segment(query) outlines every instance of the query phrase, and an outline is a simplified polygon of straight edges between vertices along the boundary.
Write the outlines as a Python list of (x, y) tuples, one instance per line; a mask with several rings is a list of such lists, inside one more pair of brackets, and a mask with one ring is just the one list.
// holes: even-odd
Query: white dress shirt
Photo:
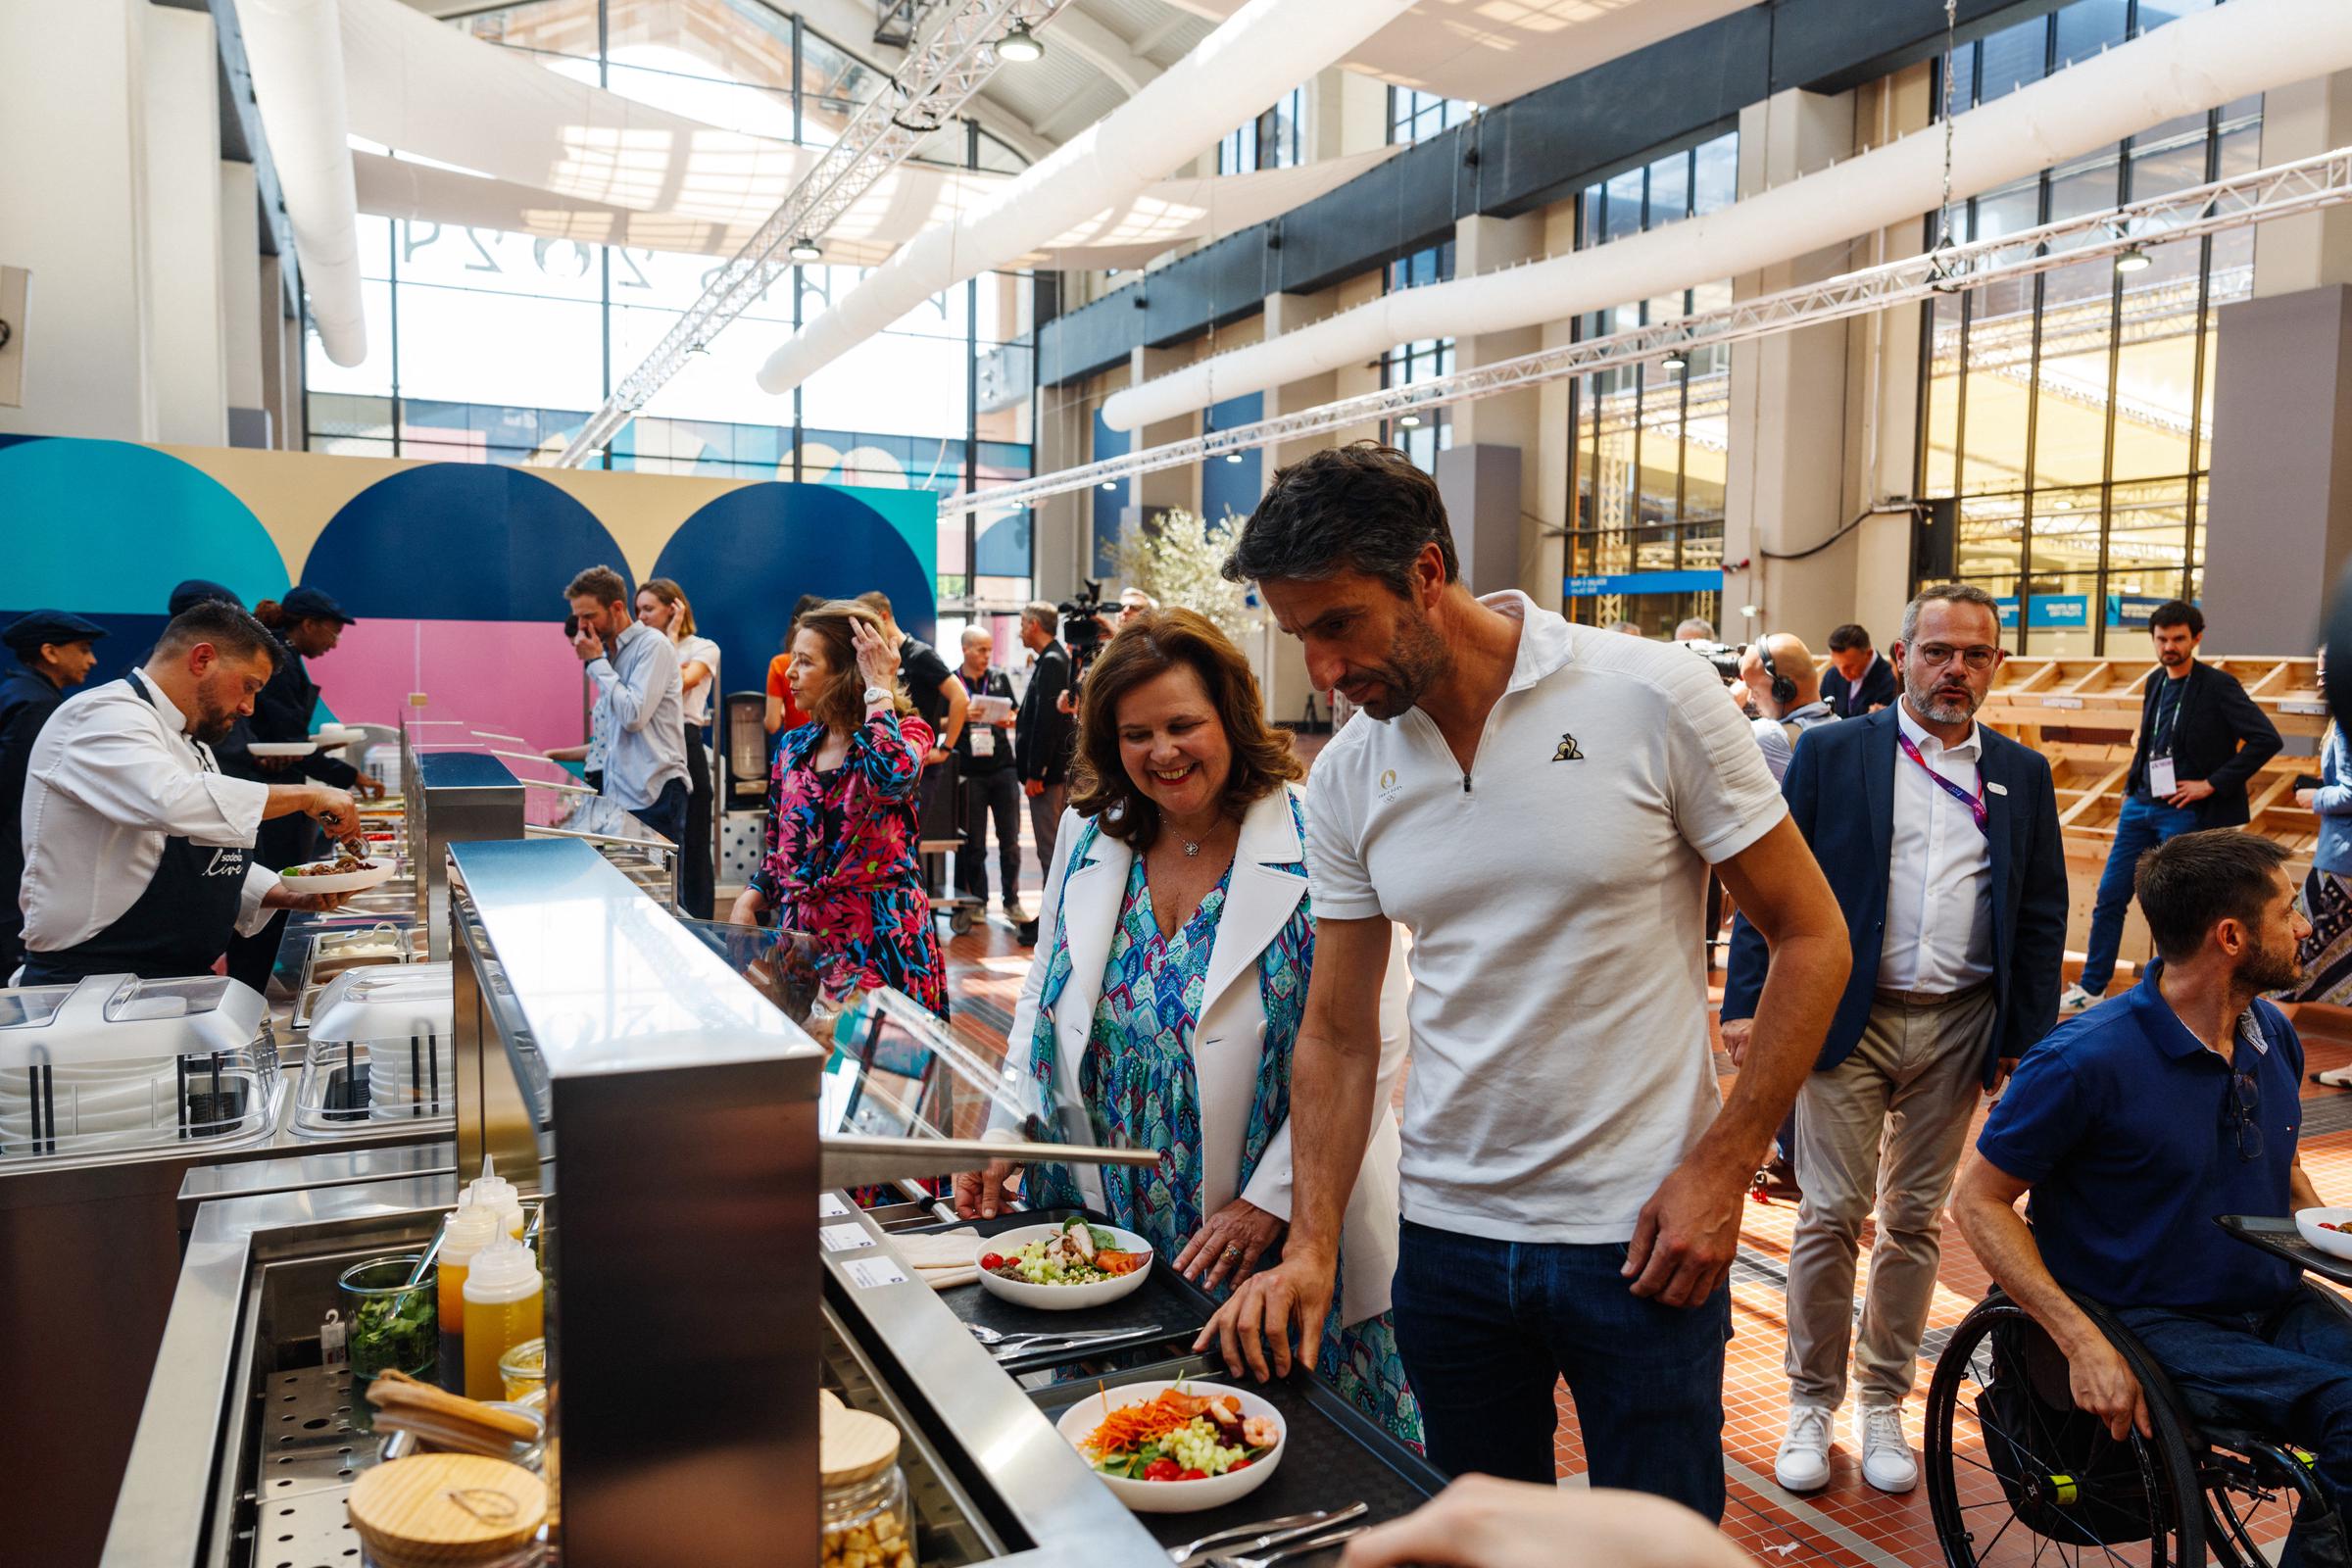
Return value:
[[(44, 725), (30, 755), (22, 817), (26, 865), (19, 892), (27, 951), (51, 954), (84, 942), (120, 919), (144, 893), (158, 868), (168, 837), (182, 837), (202, 846), (252, 847), (269, 798), (269, 785), (221, 775), (208, 747), (187, 735), (188, 721), (151, 680), (152, 703), (120, 678), (70, 698)], [(252, 936), (271, 917), (261, 902), (279, 879), (275, 871), (248, 863), (236, 930)]]
[(615, 639), (614, 659), (599, 656), (585, 666), (598, 688), (591, 732), (601, 732), (605, 740), (603, 794), (627, 810), (651, 808), (669, 779), (686, 780), (688, 776), (683, 746), (682, 687), (676, 651), (666, 636), (636, 620)]
[[(1969, 808), (1937, 785), (1898, 748), (1894, 759), (1887, 914), (1878, 981), (1883, 988), (1937, 994), (1959, 992), (1992, 975), (1991, 867), (1988, 836), (1979, 829)], [(1948, 748), (1915, 721), (1906, 704), (1897, 701), (1898, 723), (1926, 764), (1972, 796), (1981, 795), (1982, 731), (1973, 725), (1966, 740)]]

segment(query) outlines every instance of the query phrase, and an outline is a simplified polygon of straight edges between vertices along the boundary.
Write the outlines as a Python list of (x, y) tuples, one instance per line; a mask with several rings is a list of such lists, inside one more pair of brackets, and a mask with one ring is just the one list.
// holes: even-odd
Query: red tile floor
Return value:
[[(1904, 1495), (1884, 1494), (1864, 1483), (1849, 1441), (1851, 1401), (1839, 1417), (1831, 1485), (1802, 1497), (1779, 1490), (1771, 1475), (1787, 1410), (1781, 1272), (1786, 1266), (1795, 1211), (1786, 1204), (1750, 1204), (1733, 1288), (1735, 1332), (1727, 1362), (1724, 1450), (1730, 1496), (1724, 1531), (1760, 1561), (1874, 1568), (1929, 1568), (1943, 1561), (1931, 1522), (1925, 1485)], [(1028, 965), (1029, 953), (1000, 913), (947, 948), (955, 1029), (993, 1055), (1004, 1051), (1004, 1034)], [(1933, 1348), (1985, 1292), (1987, 1276), (1955, 1230), (1947, 1229), (1929, 1335)], [(2304, 1163), (2324, 1197), (2352, 1202), (2352, 1105), (2322, 1118), (2336, 1129), (2304, 1137)], [(1556, 1451), (1562, 1484), (1572, 1484), (1585, 1466), (1575, 1411), (1563, 1386)], [(2352, 1062), (2352, 1049), (2311, 1042), (2307, 1053), (2312, 1072)], [(1934, 1364), (1924, 1359), (1906, 1416), (1915, 1448), (1920, 1442), (1921, 1407)], [(1034, 910), (1040, 886), (1033, 850), (1024, 848), (1024, 902)], [(2306, 1084), (2306, 1104), (2316, 1110), (2342, 1093)], [(2038, 1562), (2033, 1539), (2013, 1532), (2020, 1564)], [(1729, 1063), (1719, 1055), (1717, 1065), (1728, 1081)], [(1872, 1236), (1866, 1227), (1862, 1245), (1866, 1259)]]

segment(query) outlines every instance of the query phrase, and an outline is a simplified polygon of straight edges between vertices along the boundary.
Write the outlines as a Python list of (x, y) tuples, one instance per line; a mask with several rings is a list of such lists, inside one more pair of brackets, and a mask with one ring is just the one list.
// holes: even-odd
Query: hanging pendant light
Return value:
[(1017, 64), (1032, 63), (1042, 58), (1046, 48), (1030, 29), (1025, 22), (1016, 21), (1012, 27), (997, 42), (996, 51), (1002, 61)]

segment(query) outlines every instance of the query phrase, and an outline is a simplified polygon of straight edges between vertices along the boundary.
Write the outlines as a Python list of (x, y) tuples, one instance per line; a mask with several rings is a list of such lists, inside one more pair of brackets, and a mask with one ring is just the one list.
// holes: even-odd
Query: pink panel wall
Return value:
[(561, 621), (519, 622), (422, 620), (370, 617), (347, 628), (336, 651), (310, 663), (325, 704), (341, 721), (397, 724), (412, 711), (409, 695), (420, 692), (428, 697), (427, 717), (463, 719), (472, 727), (524, 738), (530, 751), (576, 745), (585, 739), (582, 667), (564, 637)]

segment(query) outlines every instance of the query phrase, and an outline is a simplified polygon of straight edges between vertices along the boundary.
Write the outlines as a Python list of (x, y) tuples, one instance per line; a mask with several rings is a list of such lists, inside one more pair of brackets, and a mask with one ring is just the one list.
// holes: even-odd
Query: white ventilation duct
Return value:
[(367, 357), (367, 336), (359, 265), (355, 179), (349, 151), (344, 70), (336, 0), (237, 0), (236, 11), (253, 78), (255, 96), (297, 244), (297, 258), (312, 317), (328, 357), (339, 366), (356, 366)]
[(1037, 164), (960, 220), (924, 231), (768, 358), (757, 378), (763, 391), (782, 395), (947, 287), (1036, 250), (1133, 198), (1408, 9), (1412, 0), (1251, 0), (1121, 107)]
[[(1408, 289), (1110, 395), (1101, 411), (1105, 424), (1123, 432), (1183, 416), (1219, 401), (1374, 361), (1403, 342), (1519, 329), (1761, 270), (1843, 239), (1934, 212), (1941, 197), (1944, 130), (1936, 126), (1715, 212), (1597, 247), (1478, 276)], [(2352, 7), (2341, 0), (2232, 0), (2231, 4), (2183, 19), (1953, 120), (1954, 201), (2001, 186), (2169, 121), (2278, 86), (2352, 68)]]

